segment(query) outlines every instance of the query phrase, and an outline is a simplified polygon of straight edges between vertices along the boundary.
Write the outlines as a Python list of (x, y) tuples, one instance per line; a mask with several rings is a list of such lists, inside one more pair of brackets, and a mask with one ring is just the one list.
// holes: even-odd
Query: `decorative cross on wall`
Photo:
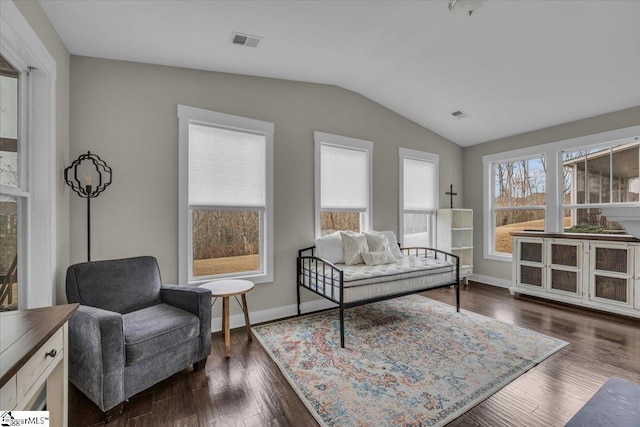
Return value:
[(457, 196), (457, 193), (455, 192), (453, 192), (453, 186), (454, 185), (450, 184), (450, 190), (451, 191), (444, 193), (450, 196), (450, 207), (453, 208), (453, 196)]

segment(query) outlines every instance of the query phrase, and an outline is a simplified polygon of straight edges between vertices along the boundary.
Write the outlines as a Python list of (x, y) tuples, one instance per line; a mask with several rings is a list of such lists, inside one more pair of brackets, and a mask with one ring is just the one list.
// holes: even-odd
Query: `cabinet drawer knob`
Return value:
[(53, 358), (57, 355), (57, 350), (55, 349), (53, 349), (51, 350), (45, 354), (45, 356), (49, 356)]

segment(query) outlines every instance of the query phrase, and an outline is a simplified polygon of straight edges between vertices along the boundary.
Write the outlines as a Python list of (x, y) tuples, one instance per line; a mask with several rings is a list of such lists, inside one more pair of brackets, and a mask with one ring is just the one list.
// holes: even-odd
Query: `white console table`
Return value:
[(67, 321), (77, 309), (77, 303), (36, 309), (11, 311), (0, 313), (0, 410), (31, 410), (40, 392), (46, 387), (47, 403), (50, 418), (49, 422), (52, 427), (66, 427), (68, 423), (68, 362), (65, 354), (68, 350), (68, 330)]
[(629, 236), (598, 234), (560, 234), (529, 232), (512, 233), (513, 241), (513, 270), (511, 294), (525, 294), (634, 317), (640, 317), (640, 239)]

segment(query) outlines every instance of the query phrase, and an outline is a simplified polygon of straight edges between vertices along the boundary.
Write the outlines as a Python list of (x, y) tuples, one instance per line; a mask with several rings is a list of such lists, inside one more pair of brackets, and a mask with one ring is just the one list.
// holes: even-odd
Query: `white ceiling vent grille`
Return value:
[(461, 119), (469, 116), (467, 113), (461, 110), (457, 110), (453, 112), (451, 114), (454, 118)]
[(233, 32), (231, 38), (230, 43), (236, 45), (256, 48), (260, 43), (263, 39), (263, 37), (250, 35), (236, 32)]

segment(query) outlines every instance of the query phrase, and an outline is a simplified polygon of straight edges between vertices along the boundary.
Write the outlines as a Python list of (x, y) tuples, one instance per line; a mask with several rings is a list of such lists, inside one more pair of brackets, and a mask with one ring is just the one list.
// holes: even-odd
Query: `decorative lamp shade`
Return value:
[(67, 185), (82, 198), (96, 198), (112, 183), (112, 169), (99, 156), (88, 151), (87, 154), (83, 154), (73, 161), (71, 165), (64, 170), (64, 178)]

